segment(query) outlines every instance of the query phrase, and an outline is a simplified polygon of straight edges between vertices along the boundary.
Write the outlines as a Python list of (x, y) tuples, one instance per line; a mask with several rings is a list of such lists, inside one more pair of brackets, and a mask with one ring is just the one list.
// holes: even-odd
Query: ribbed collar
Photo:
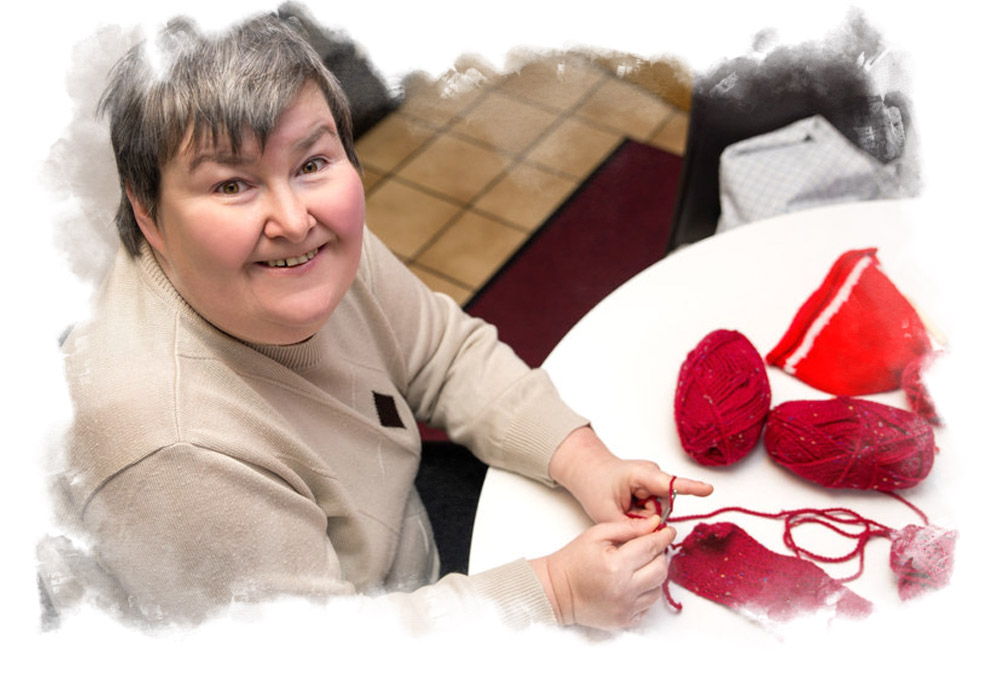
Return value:
[(193, 309), (175, 288), (158, 263), (148, 243), (142, 242), (141, 253), (136, 262), (143, 276), (158, 297), (179, 311), (191, 324), (193, 331), (210, 335), (213, 341), (226, 341), (235, 342), (253, 349), (284, 366), (297, 372), (314, 367), (323, 359), (325, 342), (323, 330), (305, 341), (291, 345), (275, 345), (247, 342), (226, 333), (210, 323)]
[(300, 372), (316, 366), (327, 354), (324, 350), (325, 343), (323, 338), (325, 334), (322, 330), (303, 342), (291, 345), (272, 345), (249, 343), (245, 344), (293, 371)]

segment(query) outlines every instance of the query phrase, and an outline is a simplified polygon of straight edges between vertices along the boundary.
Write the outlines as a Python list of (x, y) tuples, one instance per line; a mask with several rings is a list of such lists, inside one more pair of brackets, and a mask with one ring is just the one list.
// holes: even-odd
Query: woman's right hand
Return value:
[(577, 624), (607, 630), (627, 628), (636, 625), (661, 596), (661, 587), (667, 576), (667, 560), (665, 551), (677, 534), (669, 525), (658, 531), (659, 517), (596, 524), (557, 552), (530, 562), (544, 587), (559, 623), (563, 625)]

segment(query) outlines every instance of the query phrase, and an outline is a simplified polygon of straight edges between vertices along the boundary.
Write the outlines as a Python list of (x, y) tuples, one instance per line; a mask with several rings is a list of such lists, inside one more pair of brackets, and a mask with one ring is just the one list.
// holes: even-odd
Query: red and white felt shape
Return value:
[(932, 350), (928, 334), (917, 312), (885, 274), (876, 256), (876, 248), (849, 251), (841, 255), (833, 265), (822, 284), (799, 309), (786, 333), (766, 357), (767, 363), (778, 367), (813, 387), (834, 395), (856, 396), (900, 389), (903, 370), (910, 362)]

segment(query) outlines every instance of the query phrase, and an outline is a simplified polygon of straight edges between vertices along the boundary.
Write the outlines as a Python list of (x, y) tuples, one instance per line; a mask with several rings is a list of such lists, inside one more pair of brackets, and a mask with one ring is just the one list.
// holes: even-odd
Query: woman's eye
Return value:
[(303, 164), (300, 170), (301, 174), (308, 174), (318, 172), (323, 166), (325, 161), (319, 158), (315, 158), (309, 160)]
[(236, 195), (240, 193), (243, 187), (243, 182), (236, 180), (231, 180), (219, 184), (216, 188), (216, 192), (226, 195)]

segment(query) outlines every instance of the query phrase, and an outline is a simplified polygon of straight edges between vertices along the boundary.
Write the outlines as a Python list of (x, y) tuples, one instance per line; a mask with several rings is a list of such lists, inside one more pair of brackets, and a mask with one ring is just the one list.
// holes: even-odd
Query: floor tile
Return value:
[[(435, 81), (418, 72), (404, 82), (407, 98), (401, 107), (358, 140), (357, 146), (363, 166), (369, 225), (429, 288), (451, 296), (458, 304), (465, 304), (627, 136), (683, 155), (689, 116), (635, 83), (618, 79), (602, 64), (578, 54), (524, 54), (512, 57), (516, 71), (500, 76), (471, 59), (457, 63), (454, 69)], [(659, 72), (645, 75), (657, 87), (664, 78)]]
[(475, 203), (474, 207), (499, 218), (513, 223), (532, 232), (576, 189), (577, 183), (556, 174), (522, 163), (513, 167), (507, 175)]
[(689, 123), (689, 115), (682, 111), (677, 111), (669, 117), (664, 125), (650, 137), (649, 143), (677, 155), (683, 155), (685, 150)]
[(400, 108), (399, 112), (422, 121), (440, 129), (450, 124), (453, 119), (483, 95), (485, 83), (477, 83), (457, 73), (453, 72), (433, 82), (429, 82), (412, 78), (407, 83), (406, 100)]
[(510, 155), (519, 155), (556, 121), (558, 114), (518, 100), (498, 92), (490, 92), (482, 98), (458, 120), (450, 127), (450, 132), (472, 138)]
[(398, 176), (462, 202), (468, 202), (503, 172), (508, 162), (503, 157), (482, 147), (450, 135), (445, 134), (436, 138), (413, 159), (399, 168)]
[(690, 106), (693, 75), (689, 69), (683, 62), (675, 58), (663, 57), (653, 61), (631, 54), (608, 52), (595, 57), (593, 66), (602, 68), (607, 72), (619, 73), (621, 78), (636, 85), (672, 106), (682, 110), (689, 110)]
[(581, 105), (577, 111), (577, 115), (599, 125), (611, 128), (636, 139), (646, 139), (656, 128), (672, 109), (661, 100), (633, 84), (613, 78), (608, 78)]
[(568, 118), (542, 140), (525, 158), (529, 161), (563, 173), (578, 180), (584, 179), (621, 143), (622, 135), (597, 128), (587, 122), (574, 118)]
[(369, 168), (365, 168), (361, 174), (363, 186), (366, 194), (367, 195), (381, 182), (385, 175), (379, 171)]
[(386, 117), (360, 139), (356, 145), (362, 165), (368, 170), (377, 170), (385, 173), (391, 171), (423, 144), (427, 142), (434, 133), (433, 129), (426, 124), (398, 113), (393, 113)]
[(602, 72), (582, 60), (564, 57), (540, 57), (527, 63), (506, 78), (499, 88), (506, 93), (523, 98), (536, 104), (549, 107), (559, 111), (566, 111), (576, 106), (603, 76)]
[(527, 234), (496, 221), (467, 211), (416, 259), (416, 263), (476, 289), (485, 283), (520, 246), (527, 239)]
[(474, 290), (470, 287), (458, 284), (424, 268), (418, 265), (410, 265), (409, 269), (433, 291), (443, 293), (449, 296), (460, 306), (464, 305), (474, 294)]
[(407, 259), (415, 255), (425, 243), (434, 237), (461, 209), (458, 205), (442, 200), (391, 177), (381, 184), (367, 199), (366, 221), (369, 226), (398, 256)]

